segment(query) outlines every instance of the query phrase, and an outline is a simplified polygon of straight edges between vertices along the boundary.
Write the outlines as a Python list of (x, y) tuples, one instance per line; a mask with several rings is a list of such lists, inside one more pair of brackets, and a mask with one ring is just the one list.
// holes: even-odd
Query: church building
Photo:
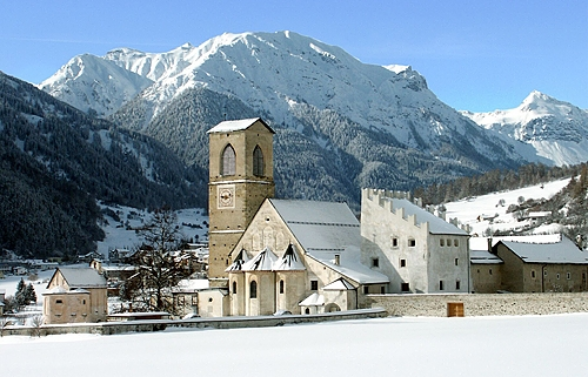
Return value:
[[(398, 257), (388, 252), (378, 253), (372, 248), (362, 254), (364, 232), (371, 233), (357, 218), (345, 203), (275, 199), (273, 173), (273, 130), (260, 118), (222, 122), (208, 131), (210, 146), (209, 199), (209, 283), (212, 291), (202, 293), (200, 299), (202, 316), (242, 316), (271, 315), (278, 312), (289, 312), (295, 314), (311, 314), (362, 308), (366, 294), (383, 294), (404, 291), (404, 277), (400, 278), (391, 270), (396, 266), (387, 259)], [(463, 286), (455, 290), (468, 292), (467, 266), (467, 240), (452, 228), (449, 234), (441, 233), (430, 242), (448, 242), (441, 255), (452, 264), (450, 275), (463, 282)], [(375, 223), (389, 221), (374, 209), (361, 214), (366, 217), (365, 226), (380, 226), (378, 239), (384, 239), (389, 229)], [(418, 242), (425, 242), (441, 223), (435, 222), (429, 227), (428, 223), (417, 225), (414, 231), (419, 231)], [(409, 292), (433, 292), (431, 280), (421, 291), (421, 283), (416, 279)], [(405, 222), (403, 211), (389, 219)], [(460, 253), (460, 267), (456, 268), (458, 259), (453, 257), (454, 253)], [(416, 277), (419, 266), (416, 262), (412, 270)], [(419, 247), (427, 256), (433, 250)], [(436, 255), (429, 260), (436, 262), (440, 257)]]

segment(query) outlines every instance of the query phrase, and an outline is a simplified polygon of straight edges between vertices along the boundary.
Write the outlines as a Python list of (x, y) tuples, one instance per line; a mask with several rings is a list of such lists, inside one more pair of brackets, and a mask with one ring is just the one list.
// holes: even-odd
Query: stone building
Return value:
[(384, 191), (364, 190), (362, 197), (362, 225), (345, 203), (274, 199), (273, 162), (273, 131), (261, 118), (222, 122), (209, 131), (210, 153), (209, 210), (210, 221), (209, 234), (209, 289), (198, 293), (198, 309), (201, 316), (242, 315), (270, 315), (277, 312), (286, 312), (306, 314), (361, 308), (367, 295), (394, 292), (466, 292), (470, 291), (467, 233), (404, 199), (389, 198)]
[(274, 196), (273, 163), (273, 136), (275, 132), (260, 118), (222, 122), (208, 131), (210, 155), (209, 166), (209, 264), (208, 275), (211, 287), (227, 287), (228, 273), (224, 271), (230, 265), (228, 257), (264, 200)]
[(502, 276), (502, 266), (505, 262), (496, 255), (492, 253), (492, 239), (483, 237), (473, 237), (469, 239), (470, 251), (470, 264), (472, 287), (473, 293), (495, 293), (501, 290)]
[(385, 293), (389, 281), (386, 276), (365, 266), (360, 263), (360, 224), (347, 205), (342, 203), (296, 200), (266, 199), (230, 255), (232, 263), (227, 270), (229, 277), (230, 315), (266, 315), (281, 311), (303, 314), (355, 309), (359, 308), (361, 295), (368, 293)]
[(505, 239), (501, 240), (493, 246), (493, 253), (503, 260), (501, 275), (501, 289), (512, 292), (571, 292), (588, 291), (588, 253), (581, 250), (569, 239), (561, 235), (555, 235), (556, 239), (551, 242), (534, 243), (530, 242), (516, 242)]
[(107, 285), (106, 278), (93, 268), (57, 268), (47, 286), (47, 291), (43, 296), (43, 312), (46, 324), (74, 323), (87, 322), (98, 322), (105, 321), (107, 317)]
[(468, 233), (404, 198), (399, 198), (391, 192), (383, 190), (363, 189), (362, 193), (361, 212), (361, 260), (363, 264), (388, 276), (390, 281), (389, 292), (396, 293), (408, 292), (415, 293), (460, 292), (467, 293), (471, 291), (470, 282)]

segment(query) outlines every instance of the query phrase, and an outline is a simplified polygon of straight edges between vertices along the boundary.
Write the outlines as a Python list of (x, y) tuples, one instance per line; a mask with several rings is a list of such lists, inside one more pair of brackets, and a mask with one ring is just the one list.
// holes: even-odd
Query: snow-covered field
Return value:
[[(138, 247), (143, 240), (140, 234), (131, 229), (139, 228), (150, 221), (152, 214), (144, 210), (121, 206), (114, 207), (109, 206), (119, 219), (115, 219), (110, 216), (106, 216), (107, 224), (101, 224), (106, 236), (105, 240), (98, 242), (97, 252), (108, 258), (108, 251), (116, 248), (123, 249), (132, 249)], [(176, 210), (177, 222), (180, 228), (179, 233), (186, 239), (191, 239), (196, 242), (206, 240), (208, 230), (207, 227), (208, 216), (204, 215), (204, 210), (197, 208)], [(102, 209), (108, 206), (101, 204)]]
[(252, 329), (170, 331), (109, 336), (85, 335), (63, 335), (38, 338), (22, 337), (0, 337), (0, 353), (2, 361), (2, 374), (8, 376), (107, 376), (111, 375), (140, 376), (357, 376), (575, 376), (587, 375), (588, 359), (585, 354), (585, 343), (588, 338), (588, 314), (550, 316), (438, 318), (404, 317)]
[[(532, 186), (515, 190), (495, 193), (448, 203), (445, 205), (447, 209), (447, 219), (456, 218), (463, 224), (469, 225), (472, 229), (471, 234), (476, 234), (482, 236), (485, 230), (489, 228), (492, 230), (506, 230), (518, 228), (522, 228), (529, 223), (525, 221), (517, 222), (507, 210), (510, 204), (518, 204), (519, 197), (526, 199), (549, 199), (564, 188), (568, 184), (570, 179), (566, 178), (561, 180), (551, 182), (540, 185)], [(482, 216), (497, 216), (492, 222), (487, 220), (479, 221), (477, 217)], [(499, 205), (500, 200), (504, 200), (504, 205)], [(550, 232), (550, 229), (543, 229), (546, 232)], [(560, 229), (551, 229), (556, 232)]]

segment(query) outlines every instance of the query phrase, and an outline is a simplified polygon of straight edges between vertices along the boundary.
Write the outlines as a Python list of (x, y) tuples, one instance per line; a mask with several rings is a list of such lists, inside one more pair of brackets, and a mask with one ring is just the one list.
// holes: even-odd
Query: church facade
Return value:
[[(209, 219), (209, 284), (218, 294), (209, 292), (199, 300), (207, 306), (202, 315), (244, 316), (267, 315), (282, 312), (297, 314), (311, 314), (361, 308), (365, 295), (397, 292), (403, 286), (393, 271), (396, 266), (388, 260), (396, 257), (388, 253), (382, 253), (374, 264), (374, 249), (361, 250), (366, 247), (364, 238), (381, 218), (375, 210), (362, 212), (362, 225), (345, 203), (275, 199), (273, 175), (273, 130), (260, 118), (220, 122), (208, 132), (210, 145)], [(444, 250), (462, 253), (463, 246)], [(381, 237), (391, 230), (380, 227)], [(451, 255), (445, 255), (453, 264), (456, 259)], [(467, 241), (459, 241), (467, 250)], [(427, 230), (421, 237), (430, 237)], [(467, 292), (468, 285), (464, 283), (463, 290)], [(463, 260), (464, 265), (468, 265), (466, 256)], [(428, 230), (426, 222), (422, 227)]]

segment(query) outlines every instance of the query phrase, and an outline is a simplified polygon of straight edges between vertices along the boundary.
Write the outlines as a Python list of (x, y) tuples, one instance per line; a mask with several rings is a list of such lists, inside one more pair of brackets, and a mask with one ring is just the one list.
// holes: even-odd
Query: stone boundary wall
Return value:
[(380, 308), (375, 308), (309, 315), (260, 316), (254, 317), (228, 317), (206, 318), (196, 318), (184, 320), (149, 320), (118, 322), (47, 325), (38, 328), (18, 326), (10, 326), (0, 330), (3, 336), (11, 335), (30, 336), (41, 336), (65, 334), (90, 334), (109, 335), (133, 332), (146, 332), (161, 331), (167, 328), (221, 329), (268, 327), (280, 326), (288, 324), (313, 323), (332, 321), (387, 317), (388, 313)]
[(451, 295), (431, 294), (368, 295), (364, 301), (367, 307), (386, 309), (390, 316), (447, 316), (447, 309), (448, 303), (464, 303), (464, 316), (489, 316), (512, 315), (540, 315), (588, 312), (588, 291), (579, 293), (519, 293), (497, 294), (455, 294)]

